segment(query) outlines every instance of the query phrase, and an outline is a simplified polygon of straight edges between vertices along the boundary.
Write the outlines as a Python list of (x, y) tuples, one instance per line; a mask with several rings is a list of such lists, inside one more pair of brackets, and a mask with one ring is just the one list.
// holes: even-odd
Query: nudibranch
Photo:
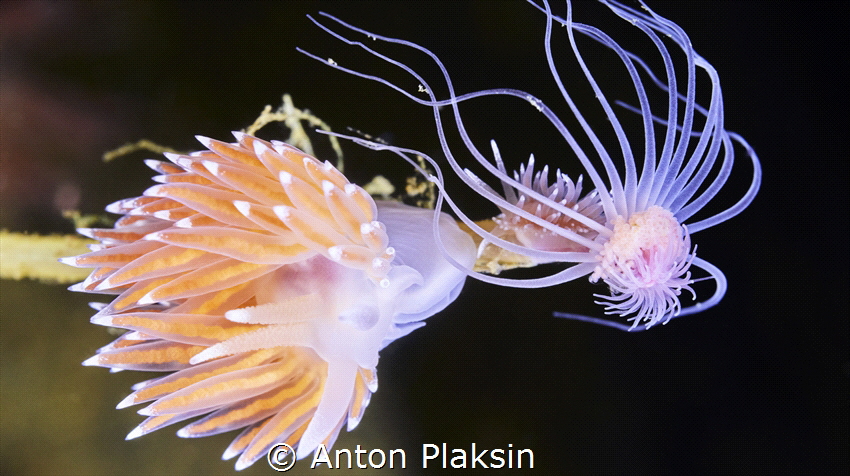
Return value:
[[(468, 187), (500, 208), (496, 229), (488, 230), (475, 224), (444, 190), (441, 172), (430, 178), (442, 188), (438, 209), (445, 201), (464, 222), (488, 244), (525, 256), (535, 263), (557, 262), (570, 264), (565, 269), (542, 278), (510, 279), (475, 272), (455, 260), (447, 250), (443, 250), (447, 260), (477, 279), (505, 286), (522, 287), (550, 286), (588, 276), (592, 282), (603, 281), (611, 292), (607, 295), (595, 295), (605, 307), (605, 313), (628, 317), (632, 325), (592, 317), (559, 313), (555, 315), (608, 325), (625, 330), (643, 330), (677, 316), (694, 313), (717, 304), (726, 292), (727, 280), (718, 268), (696, 255), (696, 246), (691, 247), (691, 235), (730, 219), (746, 208), (756, 196), (761, 180), (761, 166), (754, 151), (741, 136), (724, 128), (724, 108), (717, 71), (695, 51), (684, 30), (642, 4), (642, 12), (612, 0), (601, 2), (644, 34), (659, 53), (664, 75), (655, 75), (648, 64), (596, 27), (572, 21), (572, 4), (566, 0), (566, 17), (554, 16), (548, 1), (532, 5), (545, 14), (544, 51), (550, 74), (577, 126), (569, 127), (541, 100), (526, 91), (514, 89), (491, 89), (458, 94), (445, 66), (434, 53), (418, 44), (365, 31), (327, 14), (321, 14), (342, 28), (367, 36), (367, 42), (350, 39), (312, 18), (319, 27), (347, 44), (357, 46), (410, 74), (420, 85), (415, 94), (385, 79), (346, 68), (335, 61), (325, 61), (333, 68), (385, 84), (418, 103), (433, 108), (439, 140), (449, 165)], [(459, 105), (467, 100), (498, 96), (515, 97), (539, 111), (563, 138), (591, 185), (590, 192), (582, 196), (581, 183), (558, 171), (550, 186), (547, 166), (535, 174), (533, 159), (514, 176), (508, 173), (494, 140), (488, 153), (479, 150), (467, 132)], [(617, 102), (624, 110), (616, 113), (577, 46), (576, 33), (589, 37), (614, 53), (633, 87), (636, 106)], [(553, 56), (553, 25), (562, 26), (576, 63), (607, 120), (604, 131), (591, 126), (563, 83)], [(736, 148), (745, 150), (753, 170), (748, 190), (729, 208), (705, 217), (696, 216), (723, 188), (732, 171)], [(377, 51), (373, 46), (382, 42), (404, 45), (430, 56), (440, 71), (448, 97), (439, 99), (424, 77), (410, 67)], [(500, 181), (505, 194), (498, 193), (473, 172), (461, 166), (447, 139), (444, 117), (451, 110), (458, 134), (479, 166)], [(703, 279), (714, 279), (715, 291), (708, 299), (683, 308), (679, 298), (682, 291), (693, 292), (690, 284)], [(698, 73), (707, 77), (711, 86), (707, 108), (696, 103)], [(632, 138), (620, 119), (620, 114), (634, 114), (642, 120), (642, 133)], [(415, 151), (354, 139), (365, 146), (391, 151), (409, 159)], [(667, 95), (662, 104), (651, 105), (646, 80)], [(707, 277), (692, 279), (691, 268), (700, 268)], [(616, 146), (604, 145), (604, 135), (616, 137)], [(435, 228), (436, 242), (443, 242), (439, 228)], [(684, 58), (681, 65), (673, 61), (675, 53)], [(301, 50), (318, 61), (323, 59)], [(578, 138), (591, 146), (582, 147)], [(428, 158), (435, 168), (440, 163)]]
[(446, 307), (457, 296), (467, 275), (444, 260), (429, 231), (435, 218), (439, 224), (444, 244), (471, 263), (475, 258), (474, 242), (446, 214), (392, 202), (376, 201), (328, 162), (322, 162), (283, 142), (268, 142), (243, 133), (235, 133), (235, 144), (197, 137), (207, 150), (184, 155), (166, 154), (170, 162), (150, 160), (146, 163), (160, 174), (142, 196), (109, 204), (107, 211), (123, 215), (111, 229), (79, 229), (80, 233), (100, 241), (90, 253), (62, 260), (70, 266), (95, 268), (85, 281), (73, 286), (72, 290), (117, 295), (111, 303), (98, 305), (92, 323), (129, 330), (83, 363), (119, 370), (168, 371), (169, 375), (139, 383), (117, 408), (150, 402), (138, 413), (149, 416), (126, 437), (130, 439), (196, 416), (206, 415), (177, 431), (180, 437), (201, 437), (244, 428), (223, 454), (224, 460), (240, 455), (235, 467), (242, 470), (264, 456), (274, 444), (288, 443), (302, 459), (321, 444), (332, 445), (344, 422), (350, 431), (358, 424), (377, 384), (376, 366), (381, 348), (424, 324), (423, 320)]

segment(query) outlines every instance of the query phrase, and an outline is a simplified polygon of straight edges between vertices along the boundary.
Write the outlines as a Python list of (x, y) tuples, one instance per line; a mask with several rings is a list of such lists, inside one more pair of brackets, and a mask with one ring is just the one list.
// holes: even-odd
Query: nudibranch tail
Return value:
[[(432, 180), (440, 186), (439, 206), (446, 202), (462, 221), (488, 244), (526, 256), (535, 263), (560, 262), (570, 266), (550, 276), (521, 280), (492, 276), (465, 269), (472, 277), (496, 284), (519, 287), (549, 286), (590, 275), (593, 281), (601, 280), (609, 286), (611, 295), (602, 299), (608, 313), (631, 316), (633, 326), (610, 323), (614, 327), (639, 331), (674, 317), (703, 310), (720, 302), (727, 288), (722, 271), (694, 254), (690, 247), (690, 235), (729, 219), (744, 210), (756, 196), (761, 182), (761, 166), (755, 153), (742, 137), (725, 129), (721, 88), (716, 70), (695, 51), (687, 34), (678, 26), (643, 5), (643, 12), (614, 1), (602, 1), (613, 13), (638, 28), (656, 48), (664, 67), (663, 76), (656, 75), (647, 63), (598, 28), (572, 21), (572, 4), (567, 0), (564, 18), (554, 15), (548, 1), (532, 5), (546, 15), (543, 49), (553, 79), (579, 128), (574, 132), (542, 101), (526, 91), (504, 88), (458, 94), (446, 67), (433, 52), (415, 43), (368, 32), (322, 12), (322, 16), (340, 27), (373, 40), (367, 43), (351, 39), (311, 17), (320, 28), (345, 43), (356, 46), (406, 72), (418, 82), (425, 99), (385, 79), (328, 62), (335, 69), (384, 84), (419, 104), (432, 107), (442, 151), (452, 171), (471, 189), (500, 208), (496, 230), (488, 231), (474, 224), (444, 190), (440, 168)], [(558, 172), (554, 184), (548, 184), (546, 169), (533, 176), (531, 162), (512, 177), (507, 171), (494, 141), (491, 155), (478, 149), (467, 132), (459, 105), (468, 100), (490, 96), (516, 97), (540, 112), (561, 135), (589, 181), (591, 191), (582, 197), (576, 182)], [(642, 121), (642, 137), (632, 137), (593, 75), (576, 42), (576, 33), (589, 37), (612, 51), (624, 69), (638, 101), (636, 106), (615, 102), (629, 114), (638, 114)], [(564, 26), (570, 50), (610, 125), (617, 146), (608, 147), (567, 90), (553, 58), (554, 25)], [(753, 169), (749, 188), (733, 206), (705, 218), (693, 219), (718, 195), (732, 173), (737, 146), (745, 150)], [(428, 55), (439, 69), (448, 97), (439, 99), (423, 76), (408, 66), (379, 52), (373, 45), (379, 42), (403, 45)], [(451, 110), (455, 128), (475, 163), (503, 183), (504, 195), (497, 193), (473, 172), (462, 166), (446, 138), (446, 111)], [(632, 238), (625, 225), (663, 214), (670, 224), (668, 232), (650, 233), (637, 251), (627, 256), (616, 250)], [(715, 283), (715, 293), (705, 300), (684, 308), (679, 299), (682, 289), (693, 293), (690, 269), (701, 268)], [(706, 107), (696, 104), (698, 74), (707, 74), (711, 94)], [(361, 144), (390, 151), (409, 159), (421, 152), (359, 140)], [(647, 80), (668, 95), (662, 106), (653, 105), (645, 84)], [(595, 318), (558, 313), (559, 316), (606, 323)], [(684, 57), (684, 67), (676, 68), (675, 54)], [(579, 145), (580, 135), (592, 145), (588, 150)], [(317, 56), (298, 50), (320, 61)]]
[(148, 161), (159, 183), (140, 196), (110, 204), (108, 211), (123, 215), (113, 228), (83, 229), (79, 231), (102, 242), (92, 252), (63, 260), (66, 264), (93, 269), (90, 276), (73, 290), (117, 295), (110, 304), (98, 306), (92, 323), (126, 329), (127, 333), (83, 363), (107, 368), (173, 372), (167, 376), (140, 383), (117, 407), (149, 403), (138, 412), (149, 417), (128, 435), (128, 440), (193, 417), (203, 416), (178, 431), (180, 437), (199, 437), (245, 428), (224, 453), (225, 460), (238, 456), (236, 469), (249, 466), (280, 442), (296, 447), (300, 458), (306, 457), (320, 444), (332, 445), (344, 423), (356, 428), (377, 385), (376, 371), (380, 349), (424, 324), (423, 320), (444, 308), (458, 295), (466, 275), (444, 260), (430, 233), (421, 233), (437, 222), (453, 254), (469, 267), (476, 254), (472, 239), (442, 213), (394, 203), (376, 202), (361, 188), (349, 182), (330, 162), (323, 163), (286, 143), (266, 141), (236, 132), (236, 142), (228, 143), (198, 136), (206, 150), (188, 154), (165, 154), (170, 162)]
[[(513, 175), (515, 181), (523, 185), (524, 189), (516, 189), (506, 182), (502, 182), (506, 200), (514, 206), (509, 209), (502, 209), (502, 213), (494, 219), (497, 226), (491, 233), (504, 238), (513, 235), (509, 240), (519, 244), (529, 249), (559, 252), (586, 252), (595, 245), (593, 240), (599, 233), (581, 222), (557, 210), (549, 205), (556, 204), (566, 207), (599, 224), (604, 222), (601, 204), (597, 194), (593, 192), (582, 196), (582, 175), (575, 182), (567, 175), (557, 170), (555, 174), (555, 182), (549, 185), (547, 164), (538, 173), (534, 171), (534, 158), (532, 154), (527, 164), (520, 164), (520, 170)], [(546, 222), (548, 227), (541, 225), (513, 212), (514, 209), (520, 209)], [(492, 146), (500, 170), (505, 174), (497, 146), (493, 141)], [(529, 189), (548, 199), (544, 202), (539, 201), (523, 192)], [(553, 227), (558, 230), (572, 232), (568, 236), (552, 231)]]

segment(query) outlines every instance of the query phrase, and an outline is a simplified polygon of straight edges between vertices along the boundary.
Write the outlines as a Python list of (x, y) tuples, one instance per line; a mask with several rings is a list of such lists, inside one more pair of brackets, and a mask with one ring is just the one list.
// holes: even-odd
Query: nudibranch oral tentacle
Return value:
[(107, 210), (124, 215), (113, 229), (84, 229), (80, 231), (102, 242), (90, 253), (61, 260), (73, 266), (94, 268), (89, 278), (72, 289), (117, 295), (109, 305), (98, 305), (92, 323), (127, 329), (127, 333), (83, 363), (110, 368), (174, 372), (140, 384), (117, 407), (150, 403), (138, 412), (149, 417), (128, 435), (128, 440), (189, 418), (207, 415), (178, 431), (180, 437), (200, 437), (246, 427), (224, 454), (225, 459), (239, 456), (235, 467), (242, 470), (264, 456), (274, 444), (285, 443), (297, 448), (301, 459), (322, 444), (331, 445), (345, 422), (351, 430), (358, 424), (377, 384), (376, 372), (380, 349), (424, 324), (423, 320), (445, 308), (458, 294), (467, 275), (446, 262), (428, 230), (437, 222), (446, 247), (468, 267), (475, 261), (474, 241), (443, 213), (390, 202), (375, 202), (363, 189), (351, 183), (329, 162), (323, 163), (286, 143), (266, 141), (236, 132), (236, 143), (197, 137), (208, 150), (187, 154), (166, 154), (169, 162), (147, 161), (160, 181), (139, 197), (110, 204)]
[[(598, 323), (626, 330), (642, 330), (675, 317), (700, 311), (719, 303), (727, 289), (726, 278), (718, 268), (696, 256), (696, 247), (691, 248), (691, 235), (735, 216), (752, 202), (761, 184), (761, 166), (755, 153), (742, 137), (725, 129), (723, 101), (717, 71), (695, 51), (684, 30), (643, 5), (643, 12), (617, 2), (602, 0), (603, 5), (644, 33), (661, 57), (666, 78), (661, 80), (645, 62), (598, 28), (572, 21), (572, 4), (567, 0), (564, 18), (554, 15), (548, 2), (529, 2), (545, 15), (544, 52), (551, 75), (590, 149), (582, 148), (576, 134), (542, 101), (524, 90), (501, 88), (458, 94), (446, 67), (433, 52), (415, 43), (368, 32), (322, 12), (322, 16), (340, 27), (373, 40), (367, 43), (351, 39), (311, 17), (320, 28), (345, 43), (356, 46), (412, 75), (428, 98), (423, 98), (385, 79), (326, 62), (335, 69), (386, 85), (416, 102), (432, 108), (441, 147), (452, 170), (470, 188), (499, 207), (498, 227), (490, 232), (474, 224), (445, 192), (438, 162), (429, 159), (438, 172), (432, 178), (441, 191), (437, 204), (447, 203), (463, 222), (486, 242), (537, 261), (571, 263), (567, 269), (542, 278), (508, 279), (465, 269), (469, 275), (490, 283), (518, 287), (539, 287), (561, 283), (589, 275), (591, 281), (603, 280), (609, 287), (610, 295), (597, 295), (607, 314), (629, 317), (630, 325), (574, 314), (555, 313), (559, 316)], [(538, 176), (532, 176), (533, 160), (512, 177), (506, 170), (495, 142), (491, 142), (492, 159), (475, 146), (465, 127), (459, 105), (472, 99), (497, 96), (516, 97), (540, 111), (567, 143), (593, 189), (583, 197), (573, 181), (559, 172), (550, 186), (545, 167)], [(579, 50), (575, 32), (590, 38), (611, 50), (625, 70), (638, 104), (614, 103), (642, 118), (641, 140), (631, 138)], [(553, 56), (553, 25), (564, 25), (570, 49), (616, 139), (616, 148), (608, 148), (572, 97), (561, 78)], [(736, 148), (744, 148), (753, 169), (749, 189), (730, 207), (709, 217), (689, 221), (718, 195), (732, 173)], [(379, 41), (406, 46), (430, 56), (438, 68), (449, 97), (439, 99), (425, 78), (406, 64), (382, 54), (374, 47)], [(447, 140), (444, 114), (449, 107), (454, 117), (455, 127), (467, 150), (481, 167), (503, 183), (504, 195), (497, 193), (478, 176), (462, 166)], [(702, 279), (713, 279), (716, 291), (707, 299), (684, 308), (678, 298), (683, 290), (693, 293), (691, 284)], [(667, 93), (662, 116), (655, 115), (645, 81)], [(696, 104), (698, 73), (709, 76), (710, 94), (707, 107)], [(393, 152), (409, 160), (422, 153), (413, 150), (356, 140), (363, 145)], [(691, 268), (701, 268), (709, 276), (698, 279), (691, 278)], [(674, 52), (684, 55), (684, 67), (676, 67)], [(446, 259), (461, 268), (445, 249)], [(436, 242), (441, 243), (440, 231), (435, 229)], [(322, 62), (320, 57), (298, 50)]]

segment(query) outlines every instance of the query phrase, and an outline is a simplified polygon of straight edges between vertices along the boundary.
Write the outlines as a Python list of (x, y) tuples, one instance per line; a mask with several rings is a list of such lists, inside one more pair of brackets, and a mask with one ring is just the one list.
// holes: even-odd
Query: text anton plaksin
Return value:
[[(461, 448), (449, 448), (445, 442), (440, 445), (427, 443), (422, 445), (421, 460), (421, 468), (453, 468), (457, 469), (476, 468), (512, 469), (517, 468), (534, 468), (534, 452), (530, 449), (515, 449), (511, 443), (506, 448), (480, 449), (476, 443), (471, 443), (469, 450)], [(380, 449), (364, 449), (358, 444), (354, 450), (342, 448), (330, 451), (322, 444), (314, 452), (310, 468), (325, 467), (332, 469), (349, 468), (371, 469), (396, 468), (406, 469), (407, 465), (407, 455), (405, 450), (399, 448), (387, 451)]]

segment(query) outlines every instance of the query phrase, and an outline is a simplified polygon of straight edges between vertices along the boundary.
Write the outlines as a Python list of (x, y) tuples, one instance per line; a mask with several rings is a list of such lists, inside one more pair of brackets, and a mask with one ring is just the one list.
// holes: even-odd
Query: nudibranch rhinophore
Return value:
[(110, 304), (97, 304), (92, 323), (129, 330), (83, 363), (119, 370), (168, 371), (172, 374), (139, 383), (117, 408), (150, 402), (138, 412), (149, 417), (128, 435), (128, 440), (193, 417), (204, 416), (177, 431), (180, 437), (201, 437), (244, 428), (224, 453), (225, 460), (239, 455), (237, 470), (252, 464), (280, 442), (297, 448), (299, 459), (308, 455), (321, 444), (331, 446), (345, 422), (350, 430), (358, 424), (376, 386), (379, 351), (394, 340), (424, 325), (423, 321), (455, 300), (467, 275), (445, 261), (429, 230), (437, 222), (445, 245), (469, 265), (475, 260), (475, 244), (447, 214), (391, 202), (376, 201), (328, 162), (322, 162), (287, 144), (235, 132), (235, 144), (198, 137), (207, 150), (184, 155), (166, 154), (170, 162), (148, 160), (148, 165), (160, 174), (142, 196), (118, 201), (106, 209), (122, 216), (111, 229), (79, 229), (80, 233), (100, 241), (89, 253), (61, 260), (72, 266), (94, 268), (90, 276), (72, 290), (117, 295)]
[[(762, 172), (755, 152), (740, 135), (724, 129), (724, 107), (717, 71), (695, 51), (684, 30), (642, 4), (643, 12), (614, 1), (600, 0), (615, 14), (641, 31), (659, 54), (664, 74), (656, 75), (648, 64), (596, 27), (572, 21), (572, 4), (566, 0), (566, 16), (557, 17), (546, 0), (541, 4), (529, 2), (545, 15), (544, 52), (550, 75), (571, 115), (569, 128), (540, 98), (519, 89), (491, 89), (458, 94), (446, 67), (433, 52), (417, 44), (363, 30), (322, 12), (341, 29), (364, 35), (367, 40), (350, 39), (311, 17), (315, 24), (339, 40), (362, 49), (410, 74), (420, 85), (415, 94), (385, 79), (353, 70), (298, 49), (338, 70), (385, 84), (418, 103), (432, 108), (442, 149), (451, 168), (470, 189), (499, 207), (495, 229), (487, 230), (474, 223), (445, 191), (440, 170), (430, 179), (441, 187), (438, 210), (444, 202), (484, 241), (482, 248), (494, 245), (538, 263), (556, 262), (571, 264), (565, 269), (542, 278), (510, 279), (479, 273), (453, 259), (450, 250), (442, 250), (449, 261), (475, 278), (500, 285), (519, 287), (545, 287), (588, 276), (592, 282), (604, 281), (609, 295), (595, 295), (605, 307), (605, 313), (628, 317), (632, 325), (580, 315), (555, 313), (562, 317), (590, 321), (626, 330), (642, 330), (675, 317), (704, 310), (720, 302), (728, 286), (722, 271), (696, 254), (696, 246), (691, 247), (691, 235), (730, 219), (746, 208), (758, 193)], [(590, 183), (575, 181), (558, 170), (554, 184), (549, 182), (547, 166), (535, 174), (533, 157), (517, 174), (509, 174), (494, 140), (488, 152), (480, 151), (468, 134), (459, 105), (472, 99), (498, 96), (520, 98), (522, 107), (534, 107), (557, 130)], [(636, 105), (615, 102), (623, 108), (616, 112), (577, 45), (576, 34), (584, 35), (613, 51), (633, 89)], [(608, 121), (593, 127), (568, 91), (553, 57), (553, 36), (564, 34), (575, 59), (574, 68), (582, 73), (599, 106), (594, 112), (603, 113)], [(375, 50), (381, 42), (403, 45), (428, 55), (438, 67), (448, 96), (440, 99), (426, 80), (410, 67)], [(707, 216), (697, 216), (723, 188), (732, 172), (736, 149), (744, 149), (753, 170), (749, 187), (733, 205)], [(475, 173), (461, 166), (447, 139), (445, 117), (451, 110), (458, 135), (479, 166), (501, 183), (504, 193), (500, 195)], [(679, 298), (683, 290), (694, 294), (692, 283), (712, 278), (716, 290), (708, 299), (683, 308)], [(409, 160), (418, 151), (351, 138), (362, 145), (394, 152)], [(696, 104), (697, 80), (700, 75), (708, 79), (710, 98), (706, 107)], [(631, 115), (643, 121), (639, 135), (627, 129), (620, 115)], [(667, 97), (654, 105), (645, 83), (651, 83)], [(702, 269), (708, 276), (696, 279), (691, 276), (691, 268)], [(442, 242), (440, 228), (434, 228), (437, 244)], [(582, 196), (582, 186), (589, 185), (590, 192)], [(553, 26), (563, 26), (565, 31), (553, 31)], [(616, 138), (606, 145), (605, 136)], [(434, 168), (440, 163), (428, 157)]]

